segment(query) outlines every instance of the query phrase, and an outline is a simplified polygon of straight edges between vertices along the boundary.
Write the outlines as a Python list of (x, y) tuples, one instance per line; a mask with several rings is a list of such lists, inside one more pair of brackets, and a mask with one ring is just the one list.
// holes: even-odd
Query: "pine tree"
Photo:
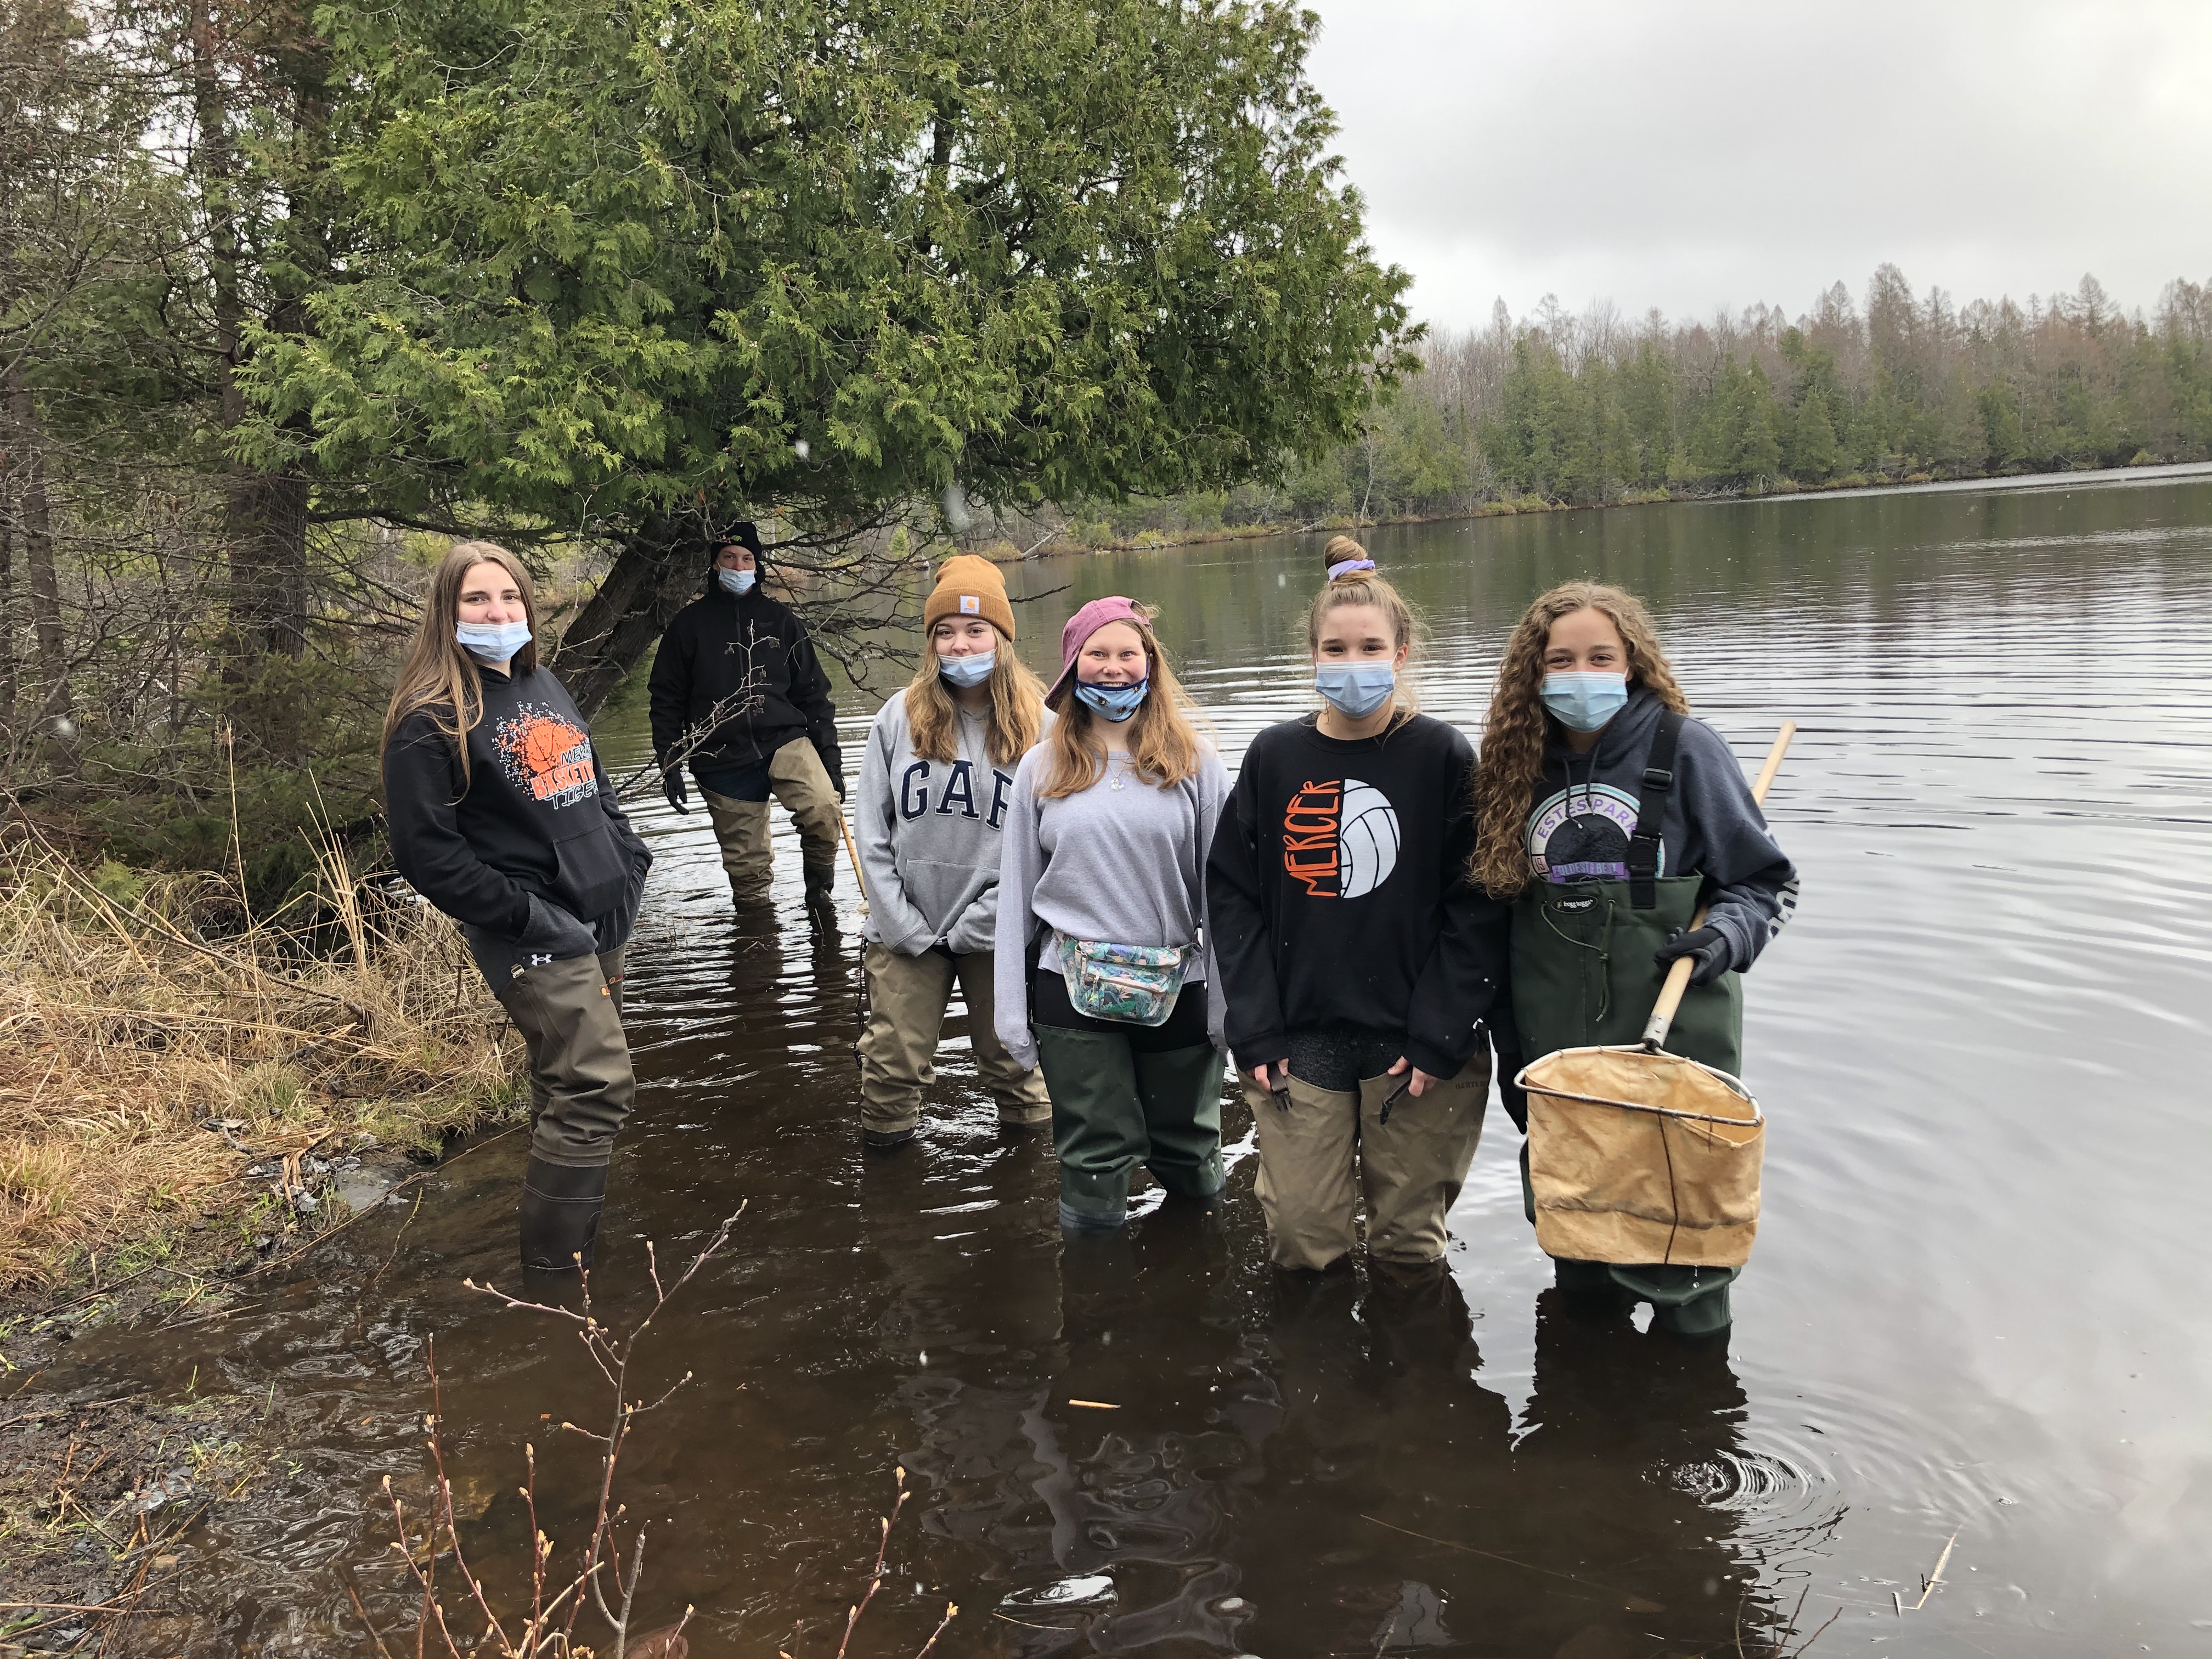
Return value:
[(1792, 419), (1789, 462), (1790, 474), (1801, 481), (1814, 483), (1824, 482), (1834, 473), (1838, 454), (1838, 445), (1826, 394), (1816, 387), (1808, 392), (1799, 404)]
[(1736, 379), (1734, 394), (1741, 410), (1737, 442), (1733, 460), (1733, 470), (1750, 488), (1758, 489), (1781, 474), (1782, 465), (1776, 406), (1771, 384), (1762, 367), (1754, 360)]

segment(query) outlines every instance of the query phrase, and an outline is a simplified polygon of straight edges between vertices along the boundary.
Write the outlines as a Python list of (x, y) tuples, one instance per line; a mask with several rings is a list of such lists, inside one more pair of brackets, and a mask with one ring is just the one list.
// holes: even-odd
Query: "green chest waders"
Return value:
[[(1682, 715), (1662, 715), (1644, 769), (1638, 823), (1625, 860), (1628, 878), (1530, 884), (1516, 901), (1511, 920), (1510, 950), (1513, 1011), (1526, 1054), (1534, 1059), (1564, 1049), (1637, 1043), (1667, 976), (1653, 956), (1673, 933), (1690, 929), (1705, 880), (1698, 873), (1658, 876), (1662, 828)], [(1663, 1247), (1653, 1249), (1651, 1263), (1596, 1262), (1561, 1257), (1561, 1285), (1616, 1288), (1652, 1304), (1667, 1322), (1687, 1330), (1717, 1329), (1729, 1322), (1726, 1288), (1741, 1267), (1670, 1265), (1659, 1261)], [(1742, 997), (1740, 975), (1729, 971), (1712, 984), (1686, 992), (1666, 1048), (1733, 1076), (1741, 1067)], [(1523, 1146), (1524, 1197), (1532, 1222), (1538, 1213)]]

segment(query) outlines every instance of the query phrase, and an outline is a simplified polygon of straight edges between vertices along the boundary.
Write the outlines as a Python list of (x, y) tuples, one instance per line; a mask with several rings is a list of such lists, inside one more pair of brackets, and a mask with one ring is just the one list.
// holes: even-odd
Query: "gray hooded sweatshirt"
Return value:
[[(1707, 921), (1729, 942), (1732, 969), (1746, 970), (1793, 915), (1799, 893), (1798, 874), (1771, 835), (1738, 761), (1719, 733), (1696, 719), (1686, 719), (1679, 736), (1674, 787), (1668, 795), (1662, 826), (1661, 876), (1701, 874), (1709, 886), (1711, 913)], [(1651, 691), (1638, 688), (1588, 754), (1576, 755), (1553, 733), (1546, 747), (1543, 773), (1524, 831), (1526, 848), (1539, 880), (1626, 879), (1626, 854), (1639, 814), (1646, 761), (1663, 707)]]
[(1229, 784), (1213, 749), (1202, 744), (1198, 771), (1182, 783), (1162, 789), (1139, 778), (1127, 754), (1110, 754), (1106, 771), (1089, 789), (1068, 797), (1042, 800), (1035, 791), (1048, 751), (1041, 745), (1026, 756), (1018, 770), (1004, 839), (999, 939), (994, 963), (995, 1028), (1001, 1042), (1020, 1065), (1035, 1066), (1037, 1054), (1029, 1017), (1028, 974), (1030, 963), (1058, 972), (1060, 953), (1048, 931), (1036, 952), (1026, 948), (1032, 935), (1048, 928), (1080, 939), (1153, 946), (1200, 946), (1184, 982), (1206, 984), (1207, 1030), (1216, 1048), (1223, 1047), (1224, 1007), (1206, 924), (1206, 864)]
[[(950, 763), (927, 761), (915, 754), (903, 691), (885, 702), (872, 721), (858, 782), (855, 833), (869, 909), (863, 935), (901, 955), (919, 956), (941, 942), (956, 955), (989, 951), (994, 947), (1003, 828), (1012, 798), (1017, 763), (995, 763), (988, 757), (988, 716), (961, 710), (957, 717), (957, 758)], [(1039, 735), (1049, 731), (1052, 716), (1048, 712)]]

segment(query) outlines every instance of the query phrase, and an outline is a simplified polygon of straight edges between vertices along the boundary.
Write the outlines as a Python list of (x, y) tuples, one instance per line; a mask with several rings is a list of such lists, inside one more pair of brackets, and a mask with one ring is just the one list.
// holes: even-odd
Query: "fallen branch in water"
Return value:
[(1917, 1612), (1923, 1607), (1940, 1580), (1955, 1543), (1957, 1534), (1954, 1531), (1942, 1550), (1931, 1575), (1924, 1578), (1921, 1595), (1912, 1609)]

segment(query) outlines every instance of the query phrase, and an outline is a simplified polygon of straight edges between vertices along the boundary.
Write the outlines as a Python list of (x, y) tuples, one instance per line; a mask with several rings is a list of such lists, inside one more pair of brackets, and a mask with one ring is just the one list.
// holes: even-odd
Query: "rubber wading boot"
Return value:
[(1615, 1279), (1610, 1263), (1553, 1257), (1554, 1281), (1557, 1289), (1571, 1297), (1610, 1303), (1629, 1303), (1632, 1295)]
[(864, 1146), (867, 1151), (889, 1152), (902, 1147), (914, 1140), (919, 1131), (915, 1127), (888, 1131), (864, 1127), (862, 1131)]
[(834, 933), (838, 930), (838, 918), (833, 894), (836, 866), (833, 859), (818, 860), (810, 858), (803, 864), (804, 903), (811, 927)]
[(1655, 1306), (1654, 1326), (1680, 1336), (1707, 1336), (1727, 1333), (1733, 1323), (1729, 1283), (1723, 1283), (1715, 1290), (1674, 1306)]
[(526, 1269), (560, 1272), (590, 1267), (607, 1186), (608, 1166), (579, 1168), (554, 1164), (533, 1155), (528, 1165), (520, 1206), (521, 1263)]

